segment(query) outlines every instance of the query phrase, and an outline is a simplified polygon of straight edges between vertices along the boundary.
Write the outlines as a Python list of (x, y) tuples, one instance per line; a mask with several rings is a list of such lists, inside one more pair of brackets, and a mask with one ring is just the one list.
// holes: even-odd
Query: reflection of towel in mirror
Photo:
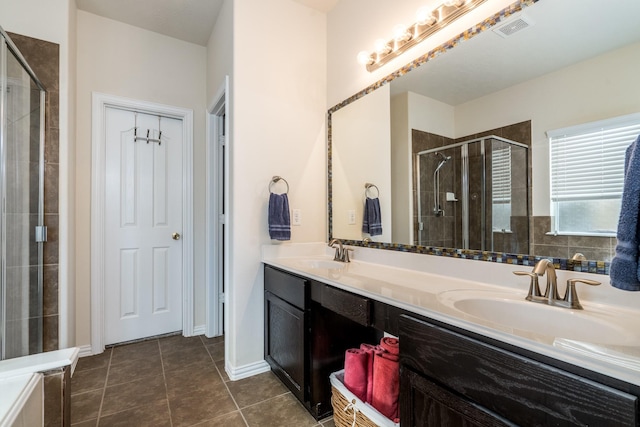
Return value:
[(289, 205), (287, 194), (277, 194), (271, 193), (270, 195), (268, 213), (268, 226), (270, 237), (271, 239), (280, 240), (289, 240), (291, 236)]
[(624, 182), (620, 215), (618, 224), (616, 253), (611, 263), (610, 270), (611, 285), (622, 290), (640, 291), (640, 274), (638, 258), (638, 252), (640, 240), (640, 229), (638, 221), (640, 214), (640, 135), (626, 150)]
[(380, 203), (378, 198), (370, 199), (372, 198), (367, 197), (365, 203), (364, 211), (363, 220), (362, 232), (367, 233), (372, 236), (381, 235), (382, 233), (382, 225), (381, 216)]

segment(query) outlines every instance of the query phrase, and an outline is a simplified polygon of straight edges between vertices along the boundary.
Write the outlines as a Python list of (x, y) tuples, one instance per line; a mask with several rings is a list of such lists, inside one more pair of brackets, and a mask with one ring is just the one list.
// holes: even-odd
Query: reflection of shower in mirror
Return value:
[(440, 177), (439, 170), (443, 167), (445, 163), (451, 159), (451, 156), (447, 156), (440, 152), (435, 152), (434, 156), (440, 159), (438, 164), (434, 171), (433, 177), (434, 193), (434, 205), (433, 212), (435, 216), (444, 216), (445, 213), (440, 203)]

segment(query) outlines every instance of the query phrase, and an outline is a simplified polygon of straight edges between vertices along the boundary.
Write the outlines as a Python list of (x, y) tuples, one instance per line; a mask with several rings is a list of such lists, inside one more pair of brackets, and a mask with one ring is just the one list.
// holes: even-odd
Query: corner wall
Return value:
[(228, 345), (226, 364), (230, 376), (243, 374), (239, 372), (264, 363), (263, 334), (263, 275), (261, 262), (261, 244), (288, 244), (271, 241), (267, 229), (268, 185), (274, 175), (283, 176), (291, 186), (288, 194), (291, 209), (300, 209), (302, 213), (302, 226), (292, 226), (292, 242), (326, 241), (326, 15), (291, 0), (235, 0), (233, 14), (233, 43), (232, 110), (230, 186), (230, 284), (227, 308), (229, 322), (226, 326)]

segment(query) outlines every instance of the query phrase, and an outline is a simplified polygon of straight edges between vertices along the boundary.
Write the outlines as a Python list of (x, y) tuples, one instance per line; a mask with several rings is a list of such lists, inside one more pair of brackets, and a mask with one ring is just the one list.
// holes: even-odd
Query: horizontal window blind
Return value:
[(640, 115), (626, 116), (627, 120), (613, 119), (608, 124), (607, 121), (575, 127), (568, 130), (549, 132), (550, 140), (551, 184), (551, 196), (552, 202), (616, 199), (621, 197), (624, 178), (624, 159), (626, 148), (640, 135)]
[(511, 147), (506, 147), (494, 148), (491, 153), (492, 177), (492, 200), (494, 204), (501, 203), (510, 203), (511, 199), (511, 178), (512, 174), (511, 167)]

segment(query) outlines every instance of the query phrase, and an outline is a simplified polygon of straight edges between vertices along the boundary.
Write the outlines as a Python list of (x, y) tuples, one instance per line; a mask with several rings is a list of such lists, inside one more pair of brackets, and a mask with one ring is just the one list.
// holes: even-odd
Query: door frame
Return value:
[(182, 331), (184, 336), (191, 336), (194, 332), (194, 297), (193, 286), (194, 282), (193, 249), (193, 110), (105, 94), (92, 91), (92, 135), (91, 210), (91, 354), (103, 353), (105, 346), (104, 283), (105, 221), (104, 217), (106, 162), (105, 125), (106, 109), (111, 107), (181, 120), (183, 125), (183, 177), (182, 181), (183, 199), (183, 233), (182, 258), (183, 263), (182, 284)]
[[(229, 250), (229, 165), (230, 120), (229, 115), (229, 77), (225, 76), (224, 81), (216, 93), (206, 111), (206, 218), (205, 225), (206, 229), (205, 246), (206, 267), (205, 276), (205, 309), (206, 315), (205, 334), (208, 338), (224, 334), (224, 325), (228, 324), (223, 318), (226, 311), (222, 308), (226, 302), (228, 292)], [(225, 156), (221, 158), (218, 139), (219, 129), (223, 124), (225, 128)], [(221, 248), (218, 244), (221, 240), (219, 222), (224, 222), (228, 229)], [(224, 163), (224, 187), (220, 182), (221, 176), (216, 166)], [(224, 198), (224, 203), (227, 212), (223, 217), (218, 204), (220, 197)], [(225, 273), (220, 275), (221, 270)], [(222, 254), (226, 254), (223, 259)]]

